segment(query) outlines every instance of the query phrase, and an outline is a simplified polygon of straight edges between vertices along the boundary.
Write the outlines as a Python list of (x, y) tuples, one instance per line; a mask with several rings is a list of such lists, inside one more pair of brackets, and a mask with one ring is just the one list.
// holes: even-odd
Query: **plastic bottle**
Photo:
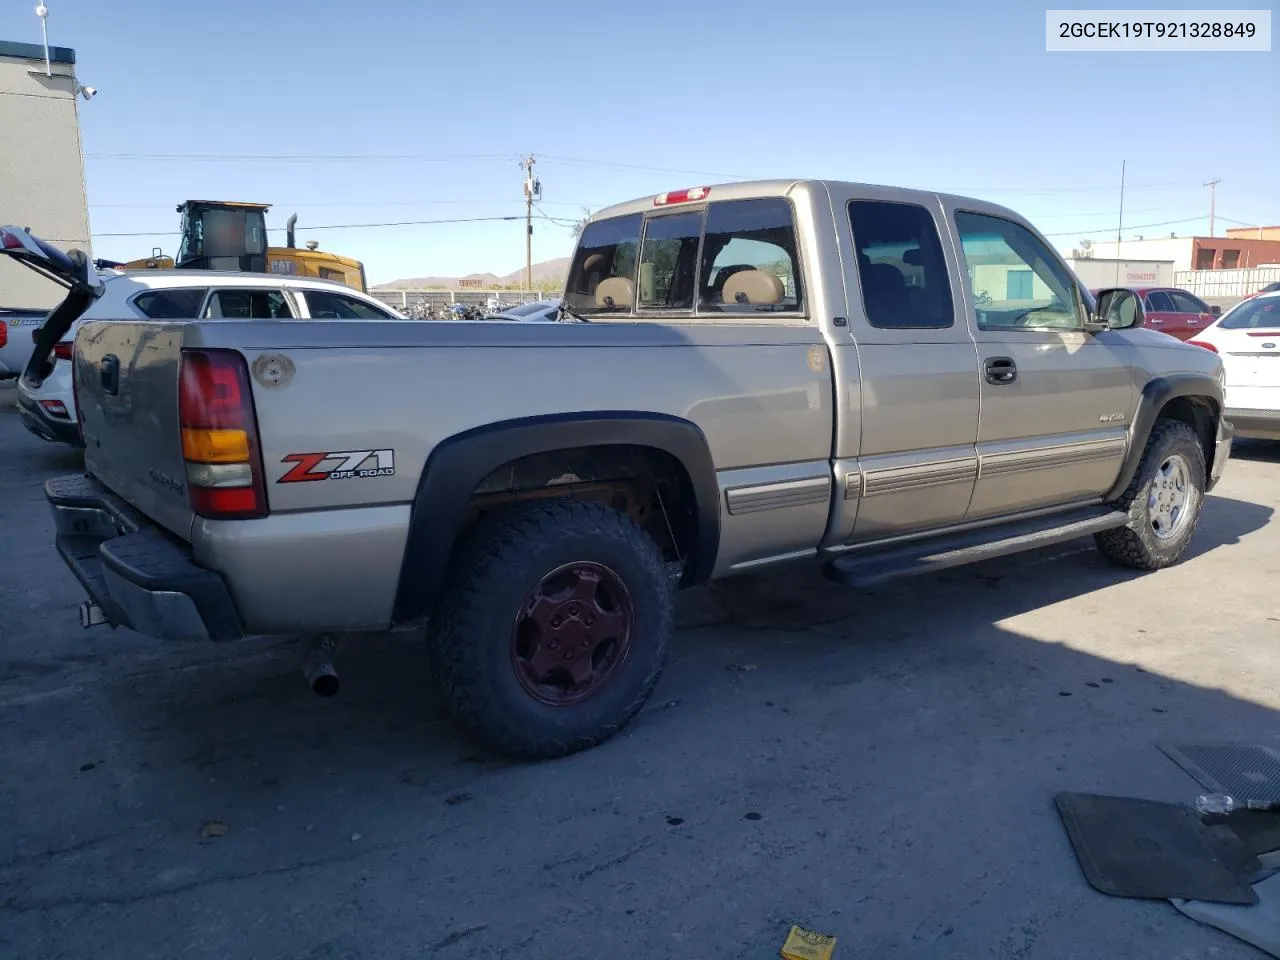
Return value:
[(1236, 807), (1235, 801), (1231, 796), (1224, 794), (1209, 794), (1196, 797), (1195, 805), (1197, 813), (1202, 816), (1225, 816), (1231, 813)]

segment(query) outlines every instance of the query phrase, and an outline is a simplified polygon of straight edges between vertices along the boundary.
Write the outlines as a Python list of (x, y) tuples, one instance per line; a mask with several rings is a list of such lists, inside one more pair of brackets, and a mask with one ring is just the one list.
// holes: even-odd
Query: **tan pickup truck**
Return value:
[[(151, 320), (133, 317), (83, 323), (74, 339), (87, 474), (48, 482), (60, 550), (91, 596), (81, 616), (172, 639), (366, 632), (425, 625), (429, 660), (456, 718), (498, 750), (527, 758), (559, 755), (599, 743), (626, 725), (650, 694), (664, 666), (675, 588), (802, 558), (820, 558), (829, 576), (854, 587), (1089, 535), (1112, 561), (1152, 570), (1178, 561), (1230, 453), (1219, 357), (1158, 332), (1111, 325), (1046, 240), (1011, 210), (956, 196), (839, 182), (777, 181), (716, 185), (643, 198), (596, 213), (579, 239), (558, 323)], [(72, 279), (83, 300), (93, 279)]]

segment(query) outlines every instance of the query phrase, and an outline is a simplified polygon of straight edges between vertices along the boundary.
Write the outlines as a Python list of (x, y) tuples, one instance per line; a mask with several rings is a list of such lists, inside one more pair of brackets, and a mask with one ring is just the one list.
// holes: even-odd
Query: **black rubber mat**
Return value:
[(1255, 904), (1258, 899), (1245, 878), (1233, 874), (1232, 867), (1241, 868), (1217, 848), (1212, 833), (1189, 807), (1134, 798), (1059, 792), (1054, 800), (1087, 881), (1097, 890), (1111, 896), (1148, 899), (1174, 898), (1236, 904)]
[(1280, 849), (1280, 811), (1264, 811), (1241, 810), (1232, 812), (1225, 820), (1225, 825), (1235, 833), (1253, 857)]
[(1225, 743), (1187, 744), (1158, 743), (1159, 748), (1209, 791), (1231, 795), (1238, 803), (1280, 804), (1280, 752), (1262, 745)]

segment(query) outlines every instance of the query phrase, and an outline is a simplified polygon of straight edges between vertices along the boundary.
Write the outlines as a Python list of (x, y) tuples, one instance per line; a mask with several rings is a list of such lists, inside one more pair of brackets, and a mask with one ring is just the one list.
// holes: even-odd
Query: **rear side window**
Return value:
[(634, 305), (636, 268), (642, 222), (640, 214), (601, 220), (588, 224), (581, 236), (567, 279), (564, 298), (566, 306), (579, 315), (629, 313)]
[(216, 290), (206, 310), (205, 317), (232, 319), (292, 319), (293, 314), (282, 291), (263, 289)]
[(199, 317), (201, 307), (207, 293), (207, 288), (191, 288), (187, 289), (176, 289), (156, 290), (143, 293), (135, 297), (132, 302), (135, 308), (145, 316), (152, 319), (194, 319)]
[(356, 298), (325, 291), (305, 290), (304, 294), (310, 315), (314, 319), (394, 319), (393, 315), (380, 310), (365, 302)]
[(664, 309), (693, 311), (697, 254), (704, 214), (699, 211), (649, 218), (646, 225), (640, 260), (638, 306), (643, 309)]
[(1147, 294), (1146, 299), (1150, 310), (1154, 312), (1178, 312), (1172, 300), (1168, 294), (1162, 291), (1155, 291)]
[(931, 329), (952, 327), (954, 323), (954, 311), (948, 272), (937, 228), (931, 213), (917, 204), (877, 201), (854, 201), (849, 204), (848, 212), (856, 249), (859, 275), (866, 314), (872, 327), (889, 329)]
[(1280, 299), (1269, 299), (1247, 301), (1224, 316), (1218, 325), (1220, 329), (1269, 329), (1280, 330)]
[(793, 217), (789, 202), (780, 198), (715, 202), (709, 205), (701, 261), (698, 307), (700, 311), (723, 312), (796, 312), (801, 303), (800, 274)]

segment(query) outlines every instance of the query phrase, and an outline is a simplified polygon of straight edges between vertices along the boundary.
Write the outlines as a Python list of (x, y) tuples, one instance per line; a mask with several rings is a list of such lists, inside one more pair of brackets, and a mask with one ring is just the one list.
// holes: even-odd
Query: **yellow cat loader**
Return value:
[(333, 280), (367, 293), (364, 267), (360, 261), (318, 250), (316, 241), (309, 241), (304, 249), (296, 248), (294, 232), (296, 213), (288, 219), (286, 246), (267, 247), (265, 213), (270, 207), (264, 204), (211, 201), (187, 201), (176, 208), (182, 217), (180, 241), (177, 258), (166, 256), (157, 248), (150, 257), (124, 262), (97, 260), (96, 266), (123, 269), (205, 269), (277, 274)]

